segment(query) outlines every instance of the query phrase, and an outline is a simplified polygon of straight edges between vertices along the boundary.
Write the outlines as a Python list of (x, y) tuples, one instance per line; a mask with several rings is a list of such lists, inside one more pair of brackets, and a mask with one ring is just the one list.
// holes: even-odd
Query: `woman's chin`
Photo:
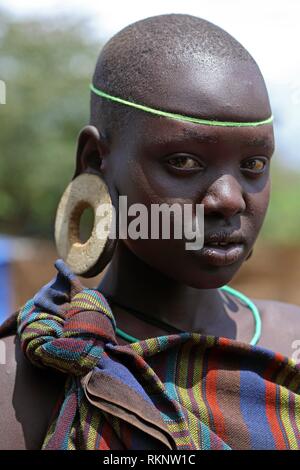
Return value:
[(241, 262), (226, 266), (206, 266), (201, 269), (190, 270), (186, 273), (182, 269), (181, 276), (181, 282), (192, 287), (199, 289), (214, 289), (219, 288), (230, 283), (240, 268), (242, 262)]

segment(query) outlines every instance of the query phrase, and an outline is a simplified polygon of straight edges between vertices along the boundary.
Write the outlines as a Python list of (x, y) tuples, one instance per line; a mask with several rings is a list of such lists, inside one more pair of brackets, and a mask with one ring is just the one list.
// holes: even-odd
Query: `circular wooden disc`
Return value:
[[(69, 183), (59, 203), (56, 215), (55, 226), (55, 239), (58, 252), (74, 273), (86, 277), (91, 277), (97, 275), (105, 266), (112, 256), (113, 247), (116, 240), (108, 237), (114, 221), (114, 210), (109, 192), (105, 183), (99, 176), (89, 173), (82, 173)], [(88, 207), (92, 208), (94, 215), (94, 222), (91, 235), (85, 243), (81, 243), (79, 230), (80, 226), (80, 219), (83, 212)]]

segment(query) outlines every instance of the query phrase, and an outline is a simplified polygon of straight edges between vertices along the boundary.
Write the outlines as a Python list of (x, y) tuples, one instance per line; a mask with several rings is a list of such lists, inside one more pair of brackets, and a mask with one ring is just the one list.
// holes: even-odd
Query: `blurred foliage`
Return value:
[[(264, 224), (260, 237), (270, 242), (285, 244), (300, 244), (300, 172), (288, 170), (272, 161), (271, 168), (271, 195), (270, 204)], [(276, 160), (276, 155), (271, 159)]]
[[(7, 104), (0, 107), (1, 128), (0, 133), (0, 232), (53, 238), (53, 230), (56, 207), (63, 191), (73, 175), (75, 162), (76, 140), (80, 128), (88, 122), (89, 94), (88, 86), (99, 50), (99, 42), (95, 43), (87, 33), (89, 27), (86, 22), (64, 18), (49, 22), (33, 21), (16, 21), (0, 12), (0, 78), (7, 83)], [(299, 242), (300, 234), (299, 200), (300, 192), (299, 185), (300, 175), (288, 172), (273, 163), (272, 174), (273, 180), (271, 202), (261, 236), (269, 241), (285, 243)]]
[(0, 232), (40, 236), (52, 238), (55, 213), (60, 196), (73, 174), (75, 166), (76, 139), (80, 128), (88, 122), (89, 108), (89, 91), (88, 87), (99, 50), (99, 41), (97, 45), (85, 37), (89, 26), (84, 22), (72, 21), (61, 18), (53, 22), (27, 21), (17, 22), (0, 11), (0, 79), (5, 81), (7, 90), (6, 105), (0, 105), (1, 128), (0, 133)]

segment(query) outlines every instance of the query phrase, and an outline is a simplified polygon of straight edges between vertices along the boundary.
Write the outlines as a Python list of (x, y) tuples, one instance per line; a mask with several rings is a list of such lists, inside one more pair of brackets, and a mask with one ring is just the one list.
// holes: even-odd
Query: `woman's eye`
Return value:
[(203, 164), (202, 166), (196, 159), (189, 156), (183, 155), (174, 156), (169, 158), (168, 157), (167, 163), (174, 168), (181, 170), (190, 170), (199, 169), (203, 168)]
[(248, 160), (242, 164), (242, 169), (244, 169), (250, 171), (250, 172), (258, 174), (263, 172), (267, 164), (267, 160), (266, 159), (258, 158), (253, 158), (249, 160)]

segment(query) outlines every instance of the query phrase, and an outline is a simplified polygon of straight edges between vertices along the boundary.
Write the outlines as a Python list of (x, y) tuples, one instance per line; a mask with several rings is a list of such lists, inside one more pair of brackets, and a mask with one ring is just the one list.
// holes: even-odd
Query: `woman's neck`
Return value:
[[(199, 289), (181, 284), (150, 267), (132, 253), (123, 242), (119, 242), (111, 262), (97, 289), (121, 306), (127, 307), (137, 311), (146, 316), (155, 318), (184, 331), (194, 332), (234, 338), (237, 336), (238, 323), (237, 314), (237, 305), (229, 305), (234, 301), (229, 296), (218, 289)], [(128, 333), (133, 334), (131, 330), (128, 322)]]

